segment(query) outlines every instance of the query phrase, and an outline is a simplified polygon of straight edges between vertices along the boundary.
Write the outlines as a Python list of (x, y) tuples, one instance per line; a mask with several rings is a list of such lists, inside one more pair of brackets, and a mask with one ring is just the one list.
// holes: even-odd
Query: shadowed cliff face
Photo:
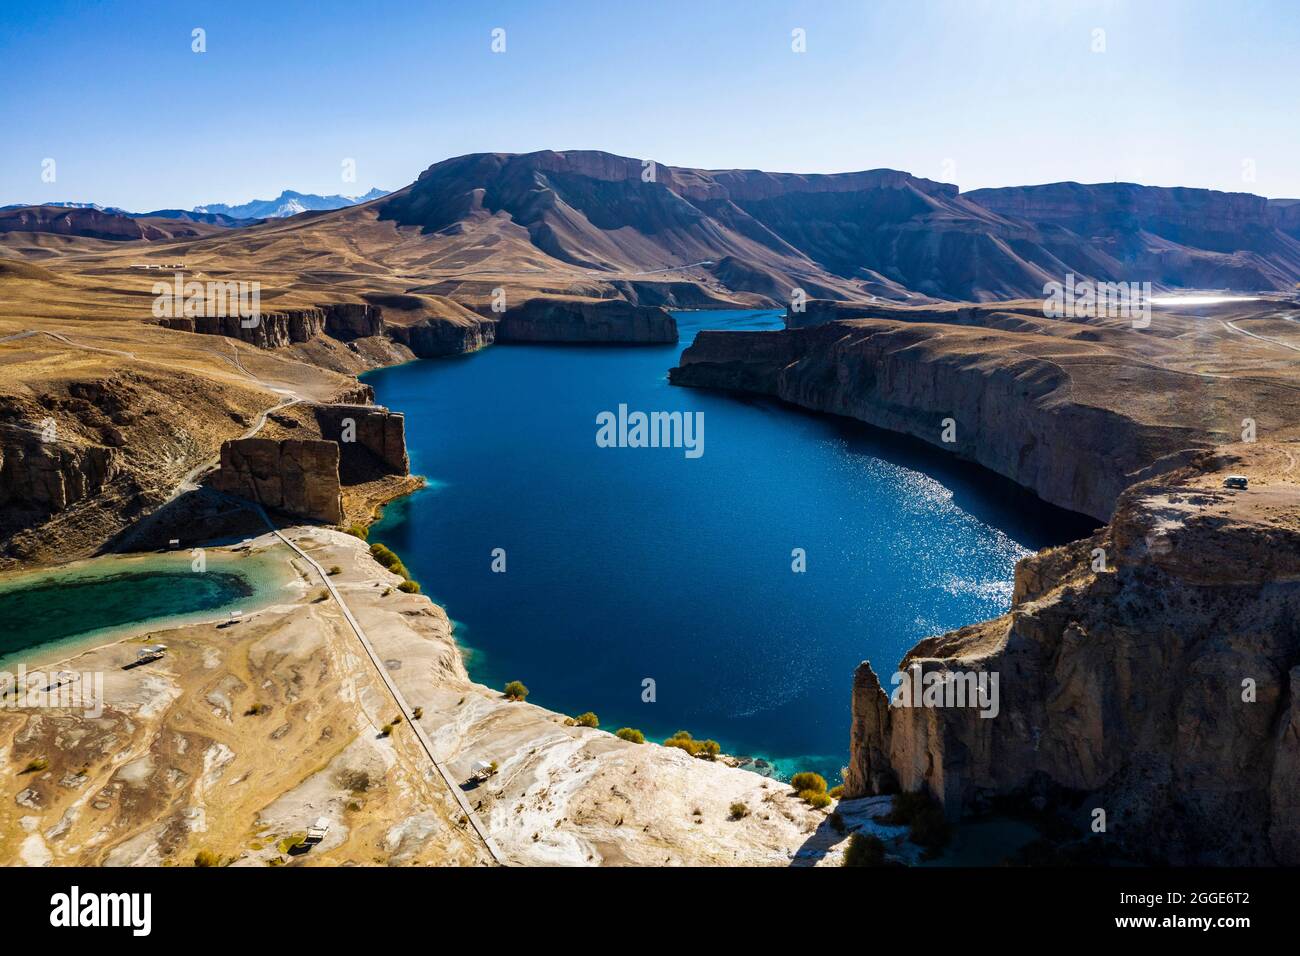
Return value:
[[(1073, 793), (1082, 797), (1078, 835), (1086, 836), (1094, 807), (1106, 811), (1106, 840), (1140, 858), (1178, 863), (1300, 863), (1300, 774), (1300, 495), (1300, 487), (1286, 480), (1295, 461), (1283, 448), (1236, 446), (1232, 454), (1204, 457), (1193, 465), (1126, 490), (1108, 527), (1089, 540), (1028, 557), (1018, 566), (1013, 610), (1002, 618), (922, 641), (899, 664), (939, 672), (999, 674), (998, 716), (983, 719), (974, 708), (889, 706), (873, 671), (865, 662), (854, 679), (852, 760), (846, 782), (847, 795), (925, 789), (939, 798), (951, 816), (985, 807), (993, 796)], [(1225, 491), (1220, 480), (1229, 471), (1251, 475), (1249, 491)], [(1093, 570), (1103, 552), (1105, 571)]]
[[(701, 332), (669, 377), (674, 384), (755, 392), (771, 395), (808, 409), (852, 417), (882, 428), (913, 435), (1004, 475), (1050, 503), (1104, 520), (1133, 475), (1156, 460), (1204, 441), (1193, 428), (1144, 424), (1120, 411), (1077, 401), (1070, 377), (1060, 364), (1023, 352), (1018, 337), (984, 332), (959, 339), (952, 326), (877, 321), (869, 323), (840, 323), (777, 333)], [(952, 421), (951, 441), (945, 441), (945, 421)]]
[(1243, 289), (1252, 291), (1291, 289), (1300, 275), (1300, 241), (1286, 232), (1289, 225), (1293, 232), (1298, 222), (1286, 207), (1255, 195), (1198, 189), (1147, 187), (1124, 183), (1084, 185), (1076, 183), (974, 190), (964, 197), (1002, 215), (1025, 221), (1061, 236), (1089, 242), (1116, 261), (1110, 272), (1096, 274), (1096, 278), (1151, 282), (1170, 287)]
[(279, 440), (260, 438), (245, 438), (225, 442), (222, 446), (220, 467), (214, 475), (212, 483), (217, 490), (246, 498), (268, 507), (313, 520), (336, 524), (342, 521), (343, 513), (339, 475), (340, 448), (336, 442), (324, 440)]

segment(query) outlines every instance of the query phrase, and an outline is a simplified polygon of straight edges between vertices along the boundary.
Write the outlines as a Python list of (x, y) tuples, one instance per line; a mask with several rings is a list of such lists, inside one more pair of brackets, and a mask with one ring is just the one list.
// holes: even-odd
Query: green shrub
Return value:
[(397, 555), (382, 543), (376, 542), (370, 546), (369, 552), (381, 565), (391, 572), (398, 575), (404, 579), (403, 583), (398, 585), (399, 589), (407, 593), (419, 593), (420, 585), (412, 579), (406, 567)]
[(45, 757), (31, 759), (22, 772), (27, 773), (39, 772), (48, 769), (49, 763)]
[(835, 799), (841, 799), (844, 791), (844, 787), (843, 783), (831, 788), (828, 792), (831, 797)]
[(800, 793), (800, 797), (810, 806), (815, 809), (822, 809), (828, 806), (833, 802), (831, 797), (826, 792), (806, 790)]
[(220, 866), (220, 857), (215, 853), (209, 850), (204, 849), (199, 851), (196, 855), (194, 861), (194, 866), (200, 868), (208, 868)]
[(253, 704), (244, 712), (244, 716), (259, 716), (269, 712), (269, 706), (263, 703), (258, 702)]
[(342, 570), (341, 566), (335, 565), (330, 567), (328, 571), (328, 575), (332, 576), (336, 576), (342, 573), (343, 568)]
[(851, 835), (843, 859), (843, 866), (880, 866), (884, 864), (885, 858), (885, 845), (879, 837), (869, 834), (855, 833)]
[(416, 721), (422, 719), (423, 713), (423, 708), (418, 706), (413, 709), (413, 717)]
[(392, 724), (385, 724), (380, 731), (380, 736), (386, 738), (391, 736), (394, 728)]
[(526, 699), (529, 693), (528, 689), (521, 681), (515, 680), (509, 682), (504, 689), (504, 696), (508, 699), (514, 701), (521, 701)]
[(795, 774), (791, 780), (791, 785), (796, 792), (811, 791), (825, 793), (827, 789), (827, 783), (821, 775), (813, 772), (801, 772)]
[(347, 529), (347, 533), (348, 533), (364, 541), (368, 539), (369, 528), (358, 524), (354, 524)]
[(750, 812), (746, 804), (742, 802), (735, 802), (730, 805), (730, 819), (735, 820), (739, 820), (749, 815)]
[(616, 732), (616, 736), (620, 739), (638, 744), (644, 743), (645, 739), (644, 734), (639, 730), (633, 728), (623, 727)]
[(711, 760), (721, 752), (720, 746), (715, 740), (695, 740), (690, 733), (684, 730), (679, 730), (671, 737), (664, 741), (664, 746), (681, 749), (693, 756)]
[(599, 726), (598, 716), (592, 712), (586, 712), (575, 718), (575, 723), (579, 726), (594, 728)]

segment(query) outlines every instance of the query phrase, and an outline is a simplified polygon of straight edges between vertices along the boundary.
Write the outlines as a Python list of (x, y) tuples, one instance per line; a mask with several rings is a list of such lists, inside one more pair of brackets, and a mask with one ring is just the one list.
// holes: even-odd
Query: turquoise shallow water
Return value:
[[(669, 386), (666, 373), (700, 328), (780, 328), (773, 312), (680, 313), (681, 343), (675, 347), (497, 346), (470, 356), (412, 363), (366, 375), (380, 402), (406, 414), (413, 469), (429, 478), (428, 488), (391, 506), (370, 536), (395, 549), (424, 588), (453, 617), (474, 678), (495, 687), (520, 678), (538, 704), (571, 714), (594, 710), (607, 730), (630, 725), (659, 740), (680, 729), (718, 740), (728, 752), (766, 756), (784, 773), (808, 767), (834, 778), (847, 758), (851, 675), (863, 658), (886, 676), (917, 639), (999, 614), (1009, 606), (1013, 564), (1029, 550), (1075, 537), (1091, 524), (1046, 506), (1011, 484), (930, 447), (843, 419), (808, 414), (774, 402)], [(679, 448), (598, 448), (596, 417), (622, 404), (630, 410), (704, 412), (704, 454), (692, 460)], [(793, 548), (806, 550), (807, 572), (792, 573)], [(492, 551), (506, 551), (506, 573), (491, 571)], [(655, 702), (643, 701), (644, 680), (655, 680)]]
[(292, 576), (287, 549), (277, 547), (259, 554), (233, 555), (209, 549), (204, 572), (193, 571), (189, 552), (124, 557), (105, 557), (54, 570), (14, 576), (0, 580), (0, 667), (49, 660), (91, 645), (104, 636), (147, 627), (154, 629), (223, 616), (233, 610), (249, 611), (275, 602)]

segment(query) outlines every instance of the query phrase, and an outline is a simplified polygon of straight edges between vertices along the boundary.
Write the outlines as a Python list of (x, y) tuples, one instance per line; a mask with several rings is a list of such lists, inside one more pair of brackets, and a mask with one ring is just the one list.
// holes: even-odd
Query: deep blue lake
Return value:
[[(405, 414), (413, 470), (428, 477), (428, 488), (390, 506), (370, 537), (395, 549), (424, 588), (453, 618), (474, 679), (496, 687), (517, 678), (531, 689), (530, 701), (568, 714), (595, 711), (604, 729), (632, 726), (659, 740), (680, 729), (718, 740), (727, 752), (765, 757), (785, 773), (814, 768), (834, 781), (848, 756), (851, 677), (856, 664), (868, 658), (884, 681), (917, 639), (1003, 613), (1009, 605), (1014, 562), (1028, 551), (1077, 537), (1094, 523), (1043, 504), (1014, 485), (924, 444), (844, 419), (806, 413), (775, 402), (668, 385), (667, 372), (700, 328), (780, 329), (779, 312), (679, 312), (682, 341), (676, 346), (496, 346), (473, 355), (408, 364), (367, 374), (379, 402)], [(596, 443), (597, 415), (622, 405), (633, 411), (704, 412), (704, 454), (688, 459), (681, 448), (601, 448)], [(506, 551), (506, 573), (491, 571), (493, 550)], [(794, 548), (806, 551), (806, 572), (792, 572)], [(642, 702), (644, 678), (655, 680), (656, 701)]]

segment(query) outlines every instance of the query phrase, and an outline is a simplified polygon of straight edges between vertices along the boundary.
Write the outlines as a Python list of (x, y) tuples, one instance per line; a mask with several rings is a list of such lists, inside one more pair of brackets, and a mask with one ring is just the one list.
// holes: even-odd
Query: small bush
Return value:
[(422, 719), (423, 713), (423, 708), (418, 706), (413, 709), (413, 717), (416, 721)]
[(399, 589), (407, 593), (418, 593), (420, 589), (419, 584), (411, 579), (409, 572), (398, 556), (390, 549), (381, 543), (377, 542), (370, 546), (369, 552), (378, 562), (391, 572), (398, 575), (404, 579), (403, 583), (398, 585)]
[(399, 713), (389, 722), (394, 726), (401, 723), (403, 719), (402, 715)]
[(372, 556), (381, 564), (390, 570), (395, 570), (403, 565), (400, 559), (391, 549), (381, 543), (377, 543), (371, 545), (369, 550)]
[(750, 811), (746, 804), (742, 802), (735, 802), (730, 805), (730, 819), (735, 820), (739, 820), (749, 815)]
[(885, 858), (885, 845), (879, 837), (869, 834), (853, 833), (850, 837), (843, 859), (843, 866), (880, 866), (884, 864)]
[(810, 791), (825, 793), (827, 789), (827, 784), (824, 778), (819, 774), (811, 772), (801, 772), (795, 774), (791, 780), (791, 785), (796, 792)]
[(844, 791), (844, 787), (843, 783), (831, 788), (828, 792), (831, 797), (835, 799), (841, 799)]
[(209, 850), (204, 849), (199, 851), (196, 855), (194, 861), (194, 866), (200, 868), (208, 868), (220, 866), (220, 857), (215, 853)]
[(823, 809), (828, 806), (833, 802), (831, 797), (826, 792), (812, 791), (802, 791), (800, 795), (813, 809)]
[(364, 541), (368, 539), (369, 528), (358, 524), (354, 524), (347, 529), (347, 533), (348, 533)]
[(26, 766), (22, 773), (32, 773), (46, 770), (49, 766), (48, 760), (43, 757), (32, 759)]
[(640, 730), (627, 727), (623, 727), (618, 730), (615, 735), (620, 739), (638, 744), (644, 743), (645, 739), (644, 735)]
[(322, 589), (317, 591), (312, 599), (312, 603), (321, 603), (329, 599), (329, 591)]
[(385, 724), (380, 731), (380, 736), (385, 738), (390, 737), (394, 729), (392, 724)]
[(253, 704), (244, 712), (244, 716), (259, 716), (268, 712), (270, 708), (266, 704), (258, 702)]
[(329, 576), (335, 576), (341, 574), (343, 569), (337, 565), (333, 565), (328, 571)]
[(522, 701), (526, 699), (529, 693), (528, 689), (521, 681), (516, 680), (508, 682), (504, 689), (504, 695), (508, 700), (515, 701)]
[(690, 733), (684, 730), (680, 730), (663, 742), (665, 746), (684, 750), (692, 756), (710, 760), (714, 759), (721, 751), (720, 745), (715, 740), (695, 740)]
[(575, 723), (579, 726), (593, 728), (598, 727), (599, 723), (598, 716), (593, 712), (586, 712), (575, 718)]

